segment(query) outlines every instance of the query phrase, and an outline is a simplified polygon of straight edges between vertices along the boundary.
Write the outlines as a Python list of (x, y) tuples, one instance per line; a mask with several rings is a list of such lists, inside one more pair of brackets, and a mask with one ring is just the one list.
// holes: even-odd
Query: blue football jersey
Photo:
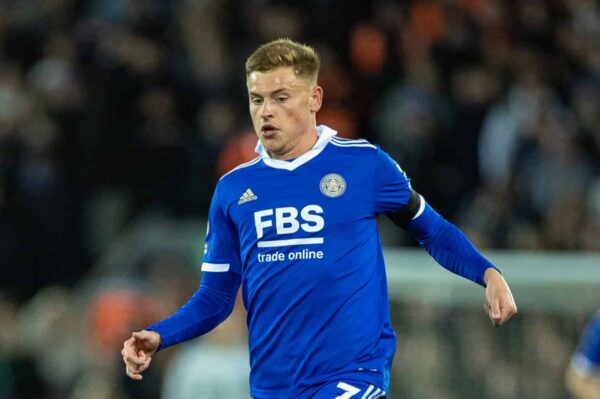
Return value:
[(600, 312), (599, 310), (588, 324), (583, 332), (582, 337), (576, 352), (573, 357), (572, 362), (572, 366), (579, 372), (586, 375), (591, 375), (600, 376)]
[(310, 151), (291, 161), (274, 160), (258, 145), (261, 156), (236, 168), (221, 178), (215, 190), (209, 214), (209, 223), (203, 261), (203, 271), (232, 271), (242, 275), (242, 294), (247, 313), (251, 369), (250, 382), (252, 396), (264, 398), (290, 398), (298, 395), (308, 387), (339, 378), (359, 378), (388, 390), (389, 376), (396, 340), (390, 321), (385, 265), (376, 220), (377, 214), (396, 211), (408, 202), (411, 188), (405, 173), (384, 151), (364, 140), (348, 140), (335, 137), (336, 132), (325, 126), (318, 126), (319, 139)]

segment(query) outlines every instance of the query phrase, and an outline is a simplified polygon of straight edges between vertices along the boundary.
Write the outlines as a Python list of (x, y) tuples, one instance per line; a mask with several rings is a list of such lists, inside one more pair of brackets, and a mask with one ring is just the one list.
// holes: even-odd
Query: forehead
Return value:
[(297, 76), (294, 72), (293, 67), (282, 67), (269, 71), (263, 72), (255, 71), (250, 74), (247, 79), (247, 88), (250, 93), (264, 94), (283, 89), (293, 89), (297, 87), (306, 87), (308, 86), (304, 79)]

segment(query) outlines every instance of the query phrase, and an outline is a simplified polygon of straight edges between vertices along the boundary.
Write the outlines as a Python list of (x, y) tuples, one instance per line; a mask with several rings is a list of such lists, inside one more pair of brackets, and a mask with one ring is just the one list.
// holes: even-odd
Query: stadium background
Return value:
[(483, 291), (435, 267), (404, 233), (380, 221), (387, 252), (393, 320), (399, 339), (391, 397), (412, 399), (497, 398), (568, 398), (562, 377), (583, 325), (600, 301), (600, 6), (593, 0), (540, 0), (350, 1), (332, 0), (276, 1), (208, 0), (2, 0), (0, 12), (0, 398), (123, 398), (240, 398), (247, 371), (242, 310), (210, 336), (165, 352), (156, 358), (142, 383), (133, 383), (125, 377), (119, 351), (129, 333), (175, 310), (196, 289), (207, 208), (217, 176), (253, 156), (254, 139), (247, 111), (243, 62), (259, 43), (283, 36), (313, 44), (322, 56), (321, 84), (325, 87), (325, 104), (317, 119), (349, 137), (365, 137), (383, 146), (407, 170), (415, 186), (442, 214), (462, 228), (502, 268), (514, 291), (520, 312), (506, 328), (492, 329), (482, 310)]

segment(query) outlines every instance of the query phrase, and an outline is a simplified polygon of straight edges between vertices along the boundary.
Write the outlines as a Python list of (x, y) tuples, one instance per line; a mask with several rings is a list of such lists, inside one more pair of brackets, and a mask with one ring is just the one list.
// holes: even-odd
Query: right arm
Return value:
[(239, 239), (234, 226), (226, 211), (221, 199), (218, 185), (214, 193), (209, 212), (207, 233), (202, 268), (203, 273), (200, 287), (187, 303), (171, 316), (140, 331), (133, 334), (131, 338), (125, 341), (122, 353), (128, 376), (137, 380), (141, 379), (141, 372), (147, 368), (153, 355), (159, 350), (204, 334), (214, 328), (230, 315), (234, 307), (236, 295), (241, 283), (241, 265), (239, 253)]
[(157, 351), (204, 334), (210, 331), (226, 319), (231, 313), (235, 304), (236, 295), (241, 283), (241, 276), (234, 272), (213, 272), (205, 271), (199, 288), (186, 304), (181, 307), (178, 311), (169, 317), (148, 327), (144, 330), (133, 333), (131, 338), (125, 341), (122, 352), (123, 358), (126, 365), (126, 372), (129, 377), (138, 380), (142, 379), (141, 373), (149, 367), (152, 357)]
[(232, 312), (235, 302), (236, 295), (241, 283), (241, 278), (239, 274), (232, 272), (204, 272), (201, 283), (199, 288), (186, 304), (181, 307), (176, 313), (165, 319), (146, 328), (146, 330), (153, 331), (159, 334), (161, 341), (159, 349), (163, 349), (176, 344), (202, 335), (210, 331), (226, 319)]

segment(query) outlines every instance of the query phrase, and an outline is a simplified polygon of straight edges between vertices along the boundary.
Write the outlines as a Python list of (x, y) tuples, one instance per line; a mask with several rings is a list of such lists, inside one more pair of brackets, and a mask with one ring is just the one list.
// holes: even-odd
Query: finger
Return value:
[(493, 326), (500, 326), (501, 316), (499, 301), (496, 299), (492, 299), (492, 300), (488, 302), (486, 309)]
[(483, 305), (483, 307), (485, 310), (485, 311), (490, 319), (490, 321), (492, 324), (492, 326), (496, 327), (498, 324), (493, 315), (492, 314), (492, 310), (491, 306), (487, 303)]
[(127, 367), (129, 367), (129, 369), (134, 371), (138, 373), (141, 372), (141, 368), (143, 365), (144, 364), (127, 363)]
[(138, 381), (143, 379), (142, 375), (138, 373), (132, 372), (131, 371), (127, 373), (127, 374), (130, 378), (134, 380), (138, 380)]
[(125, 348), (124, 349), (124, 355), (123, 353), (124, 358), (128, 359), (137, 364), (141, 364), (146, 360), (141, 358), (140, 357), (135, 347), (130, 346)]
[(127, 365), (133, 368), (138, 368), (144, 364), (144, 362), (141, 362), (137, 359), (126, 358), (125, 361), (126, 365)]
[(128, 367), (126, 367), (126, 375), (135, 380), (140, 380), (143, 378), (140, 373)]
[(502, 307), (502, 313), (501, 317), (499, 321), (499, 325), (502, 325), (512, 316), (510, 307)]
[(123, 343), (123, 350), (127, 351), (136, 349), (137, 345), (136, 339), (135, 339), (132, 337), (131, 337)]
[(132, 366), (132, 369), (136, 371), (141, 373), (142, 372), (148, 368), (151, 361), (151, 357), (147, 357), (145, 361), (141, 364), (136, 364)]
[(129, 340), (124, 341), (123, 346), (121, 353), (124, 356), (128, 348), (132, 348), (134, 346), (133, 343), (133, 339), (131, 338), (127, 339)]
[(156, 349), (156, 343), (154, 339), (153, 333), (146, 331), (142, 331), (138, 332), (133, 332), (132, 337), (135, 341), (135, 345), (136, 349), (141, 350), (148, 352)]
[(133, 356), (131, 353), (125, 352), (124, 356), (123, 354), (123, 359), (126, 365), (134, 370), (138, 370), (139, 371), (142, 366), (149, 364), (150, 359), (151, 361), (151, 356), (144, 355), (143, 357), (136, 356), (134, 352)]
[(502, 317), (501, 324), (503, 324), (508, 321), (511, 317), (517, 313), (516, 305), (515, 305), (514, 301), (510, 300), (509, 300), (507, 305), (506, 305), (502, 307), (503, 313)]
[(136, 354), (135, 352), (131, 351), (126, 351), (123, 357), (124, 360), (126, 364), (129, 363), (133, 364), (138, 366), (144, 364), (145, 360), (140, 359)]
[(126, 367), (126, 371), (127, 375), (134, 379), (139, 380), (143, 379), (142, 378), (141, 373), (146, 370), (149, 366), (151, 361), (151, 357), (149, 357), (148, 360), (141, 365), (136, 365), (128, 364)]
[(490, 304), (491, 310), (491, 314), (494, 319), (495, 320), (500, 321), (502, 315), (500, 307), (500, 302), (498, 298), (493, 298)]
[(147, 361), (142, 365), (140, 367), (139, 365), (138, 372), (140, 372), (140, 373), (146, 370), (149, 366), (151, 362), (151, 357), (148, 357)]
[(149, 333), (145, 331), (140, 331), (142, 332), (135, 332), (132, 334), (132, 338), (137, 341), (135, 345), (139, 347), (141, 345), (143, 346), (150, 345), (150, 338)]

